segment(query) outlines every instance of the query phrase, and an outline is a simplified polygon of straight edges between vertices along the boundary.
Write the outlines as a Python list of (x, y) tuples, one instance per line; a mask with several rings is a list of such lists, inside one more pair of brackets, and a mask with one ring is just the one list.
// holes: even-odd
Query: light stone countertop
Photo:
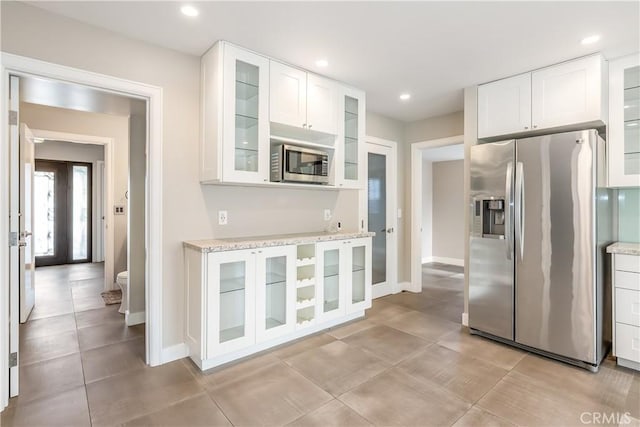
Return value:
[(323, 232), (316, 232), (314, 233), (304, 233), (249, 237), (218, 239), (192, 240), (183, 242), (184, 247), (194, 249), (203, 252), (216, 252), (276, 246), (313, 243), (327, 241), (351, 239), (375, 236), (374, 232), (339, 232), (335, 233)]
[(619, 254), (636, 255), (640, 256), (640, 243), (633, 243), (617, 242), (610, 245), (606, 249), (608, 253)]

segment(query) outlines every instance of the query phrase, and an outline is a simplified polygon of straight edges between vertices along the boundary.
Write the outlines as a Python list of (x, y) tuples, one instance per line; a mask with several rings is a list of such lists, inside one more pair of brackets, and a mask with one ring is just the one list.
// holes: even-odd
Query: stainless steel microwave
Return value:
[(294, 182), (318, 184), (328, 184), (329, 155), (326, 151), (285, 144), (272, 146), (271, 155), (271, 181), (276, 182)]

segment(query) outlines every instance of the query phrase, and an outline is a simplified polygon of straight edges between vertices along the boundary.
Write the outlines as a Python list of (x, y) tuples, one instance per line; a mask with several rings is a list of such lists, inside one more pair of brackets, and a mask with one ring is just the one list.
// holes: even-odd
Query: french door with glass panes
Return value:
[(262, 56), (225, 44), (224, 49), (224, 104), (223, 108), (224, 120), (223, 130), (224, 136), (223, 163), (224, 182), (267, 182), (269, 177), (269, 60)]
[(34, 193), (34, 249), (37, 266), (45, 266), (87, 262), (91, 262), (92, 198), (92, 165), (88, 163), (67, 162), (44, 160), (36, 160), (33, 189)]

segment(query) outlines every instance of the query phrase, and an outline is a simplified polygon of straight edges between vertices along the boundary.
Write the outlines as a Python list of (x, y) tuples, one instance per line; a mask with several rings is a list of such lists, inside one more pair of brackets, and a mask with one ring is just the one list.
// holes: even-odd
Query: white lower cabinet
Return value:
[(370, 263), (371, 257), (371, 238), (317, 243), (318, 304), (317, 309), (319, 321), (326, 321), (366, 309), (371, 307), (371, 289), (372, 284)]
[(208, 318), (206, 326), (207, 334), (206, 357), (210, 358), (242, 348), (255, 342), (255, 267), (256, 263), (255, 251), (247, 250), (213, 253), (207, 255), (207, 276), (206, 289), (207, 313)]
[(258, 249), (256, 255), (256, 342), (263, 342), (294, 331), (295, 327), (295, 278), (296, 246), (286, 246)]
[(613, 297), (613, 352), (617, 359), (618, 364), (627, 367), (640, 370), (640, 256), (625, 254), (613, 254), (613, 284), (614, 288)]
[(185, 248), (186, 304), (185, 334), (191, 357), (201, 369), (208, 369), (297, 338), (363, 316), (365, 309), (371, 307), (371, 237), (353, 239), (205, 253), (191, 248)]

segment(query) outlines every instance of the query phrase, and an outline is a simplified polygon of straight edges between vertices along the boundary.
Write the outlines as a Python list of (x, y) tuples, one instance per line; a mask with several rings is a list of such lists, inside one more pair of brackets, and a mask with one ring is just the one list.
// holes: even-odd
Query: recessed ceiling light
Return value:
[(400, 100), (401, 100), (405, 101), (410, 99), (411, 97), (412, 96), (408, 93), (404, 93), (399, 96)]
[(638, 123), (632, 122), (633, 123), (628, 123), (627, 126), (629, 127), (633, 127), (638, 126)]
[(318, 59), (320, 60), (316, 60), (315, 65), (319, 67), (327, 67), (328, 65), (328, 61), (325, 59)]
[(632, 106), (628, 105), (624, 105), (624, 107), (622, 108), (627, 109), (631, 107)]
[(44, 138), (42, 138), (34, 137), (33, 139), (33, 143), (43, 143), (45, 141)]
[(189, 5), (185, 5), (183, 6), (180, 9), (183, 15), (190, 17), (195, 17), (199, 15), (199, 11), (194, 7)]
[(581, 44), (586, 45), (595, 43), (599, 41), (600, 39), (600, 35), (592, 35), (587, 37), (586, 37), (581, 40)]

